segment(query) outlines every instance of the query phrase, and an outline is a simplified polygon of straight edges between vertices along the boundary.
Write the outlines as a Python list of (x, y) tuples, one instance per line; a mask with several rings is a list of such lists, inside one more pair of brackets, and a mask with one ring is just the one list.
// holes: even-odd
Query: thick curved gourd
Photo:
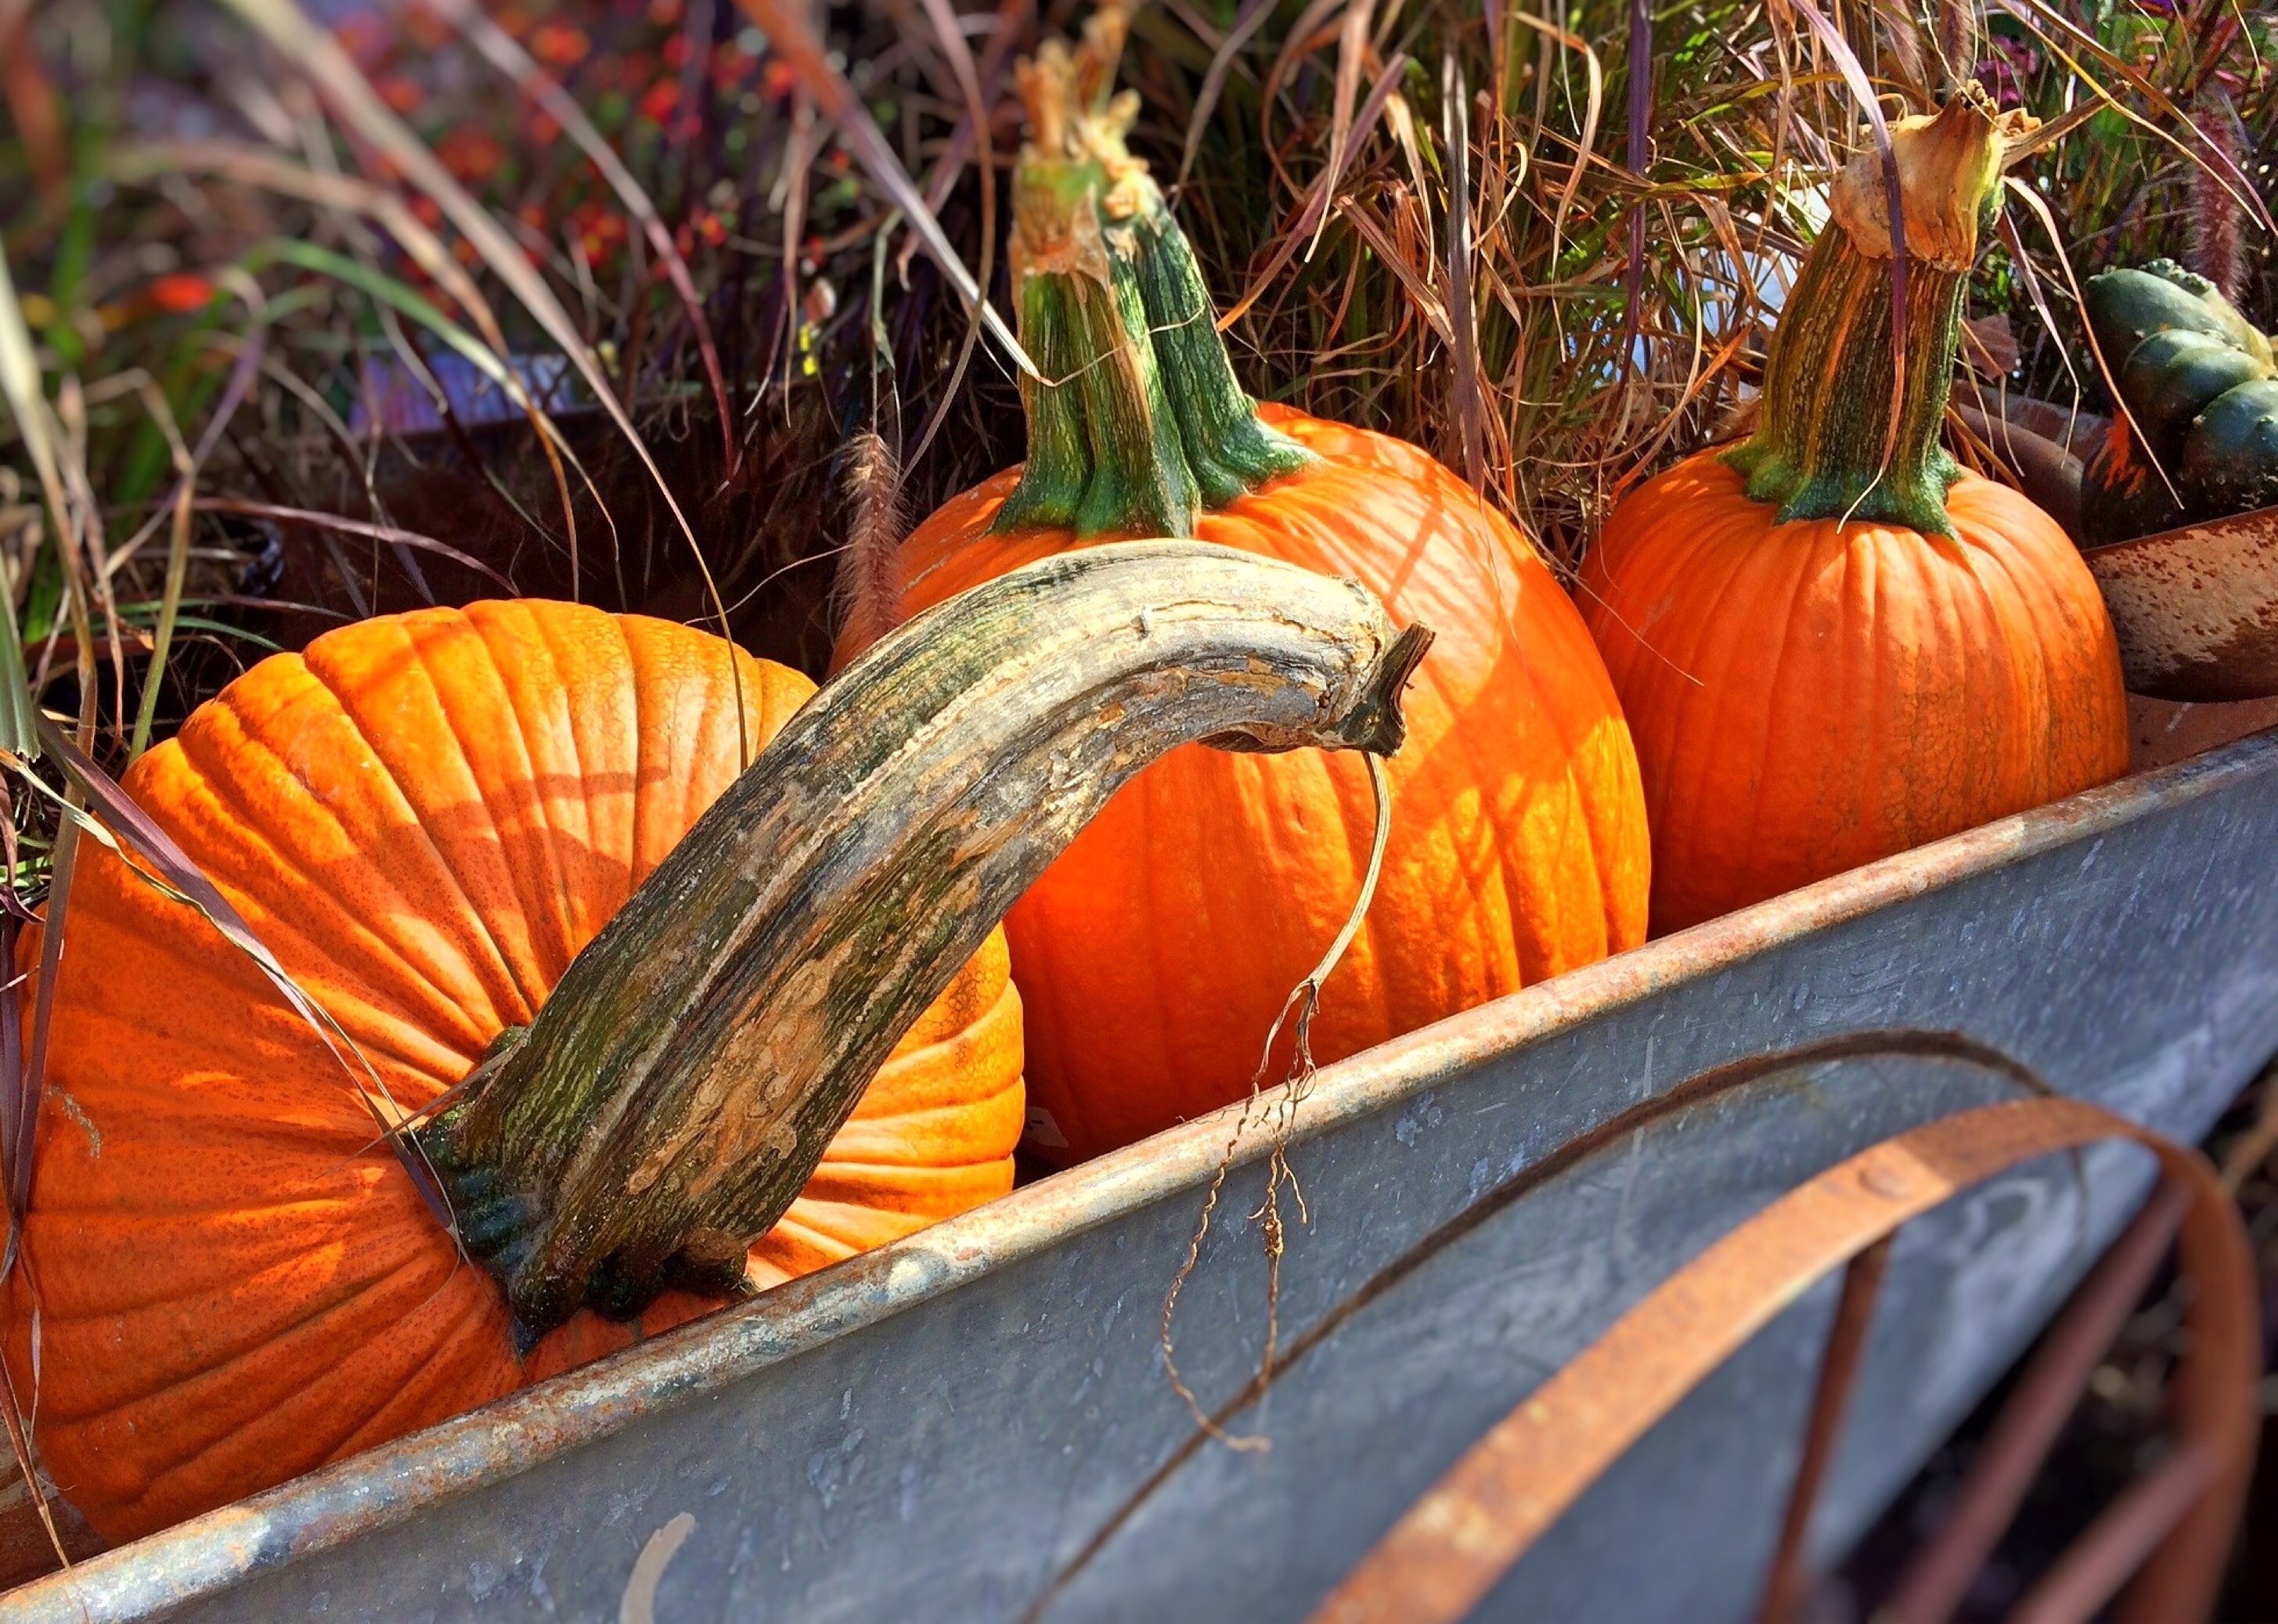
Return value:
[(1758, 433), (1742, 447), (1702, 453), (1648, 482), (1618, 505), (1584, 563), (1582, 599), (1637, 740), (1654, 839), (1653, 929), (1672, 931), (1856, 865), (2119, 776), (2128, 765), (2125, 702), (2115, 638), (2095, 583), (2061, 529), (2021, 494), (1962, 472), (1939, 442), (1963, 292), (2009, 130), (1973, 96), (1897, 126), (1908, 257), (1904, 390), (1893, 424), (1892, 270), (1880, 164), (1871, 149), (1843, 172), (1834, 190), (1834, 222), (1816, 244), (1773, 339)]
[[(1025, 383), (1028, 459), (942, 507), (900, 548), (898, 614), (910, 614), (1026, 563), (1128, 534), (1179, 534), (1361, 582), (1399, 617), (1428, 621), (1439, 638), (1409, 703), (1410, 746), (1388, 768), (1395, 790), (1388, 858), (1365, 926), (1325, 991), (1311, 1039), (1319, 1059), (1340, 1057), (1641, 941), (1648, 855), (1633, 750), (1601, 664), (1562, 585), (1504, 518), (1422, 450), (1377, 433), (1253, 403), (1236, 385), (1193, 253), (1144, 169), (1122, 147), (1132, 103), (1108, 98), (1122, 19), (1102, 11), (1074, 59), (1055, 45), (1022, 72), (1033, 128), (1015, 179), (1014, 281), (1024, 341), (1051, 384)], [(1063, 1163), (1114, 1147), (1241, 1096), (1260, 1064), (1260, 1033), (1338, 930), (1368, 859), (1374, 809), (1365, 774), (1348, 759), (1230, 755), (1179, 751), (1135, 780), (1007, 916), (1027, 1025), (1033, 1148)]]
[[(827, 692), (688, 629), (551, 603), (496, 603), (368, 621), (257, 666), (129, 772), (125, 785), (371, 1064), (363, 1085), (202, 918), (89, 842), (70, 900), (30, 1216), (5, 1304), (8, 1369), (60, 1489), (106, 1538), (128, 1538), (463, 1410), (719, 1303), (913, 1231), (1008, 1190), (1022, 1112), (1019, 1003), (995, 919), (1126, 774), (1177, 742), (1264, 722), (1282, 743), (1395, 746), (1398, 686), (1425, 638), (1397, 638), (1363, 594), (1292, 571), (1234, 580), (1142, 548), (1082, 572), (1027, 573), (899, 635)], [(1176, 600), (1145, 647), (1128, 629), (1140, 602)]]
[(2114, 270), (2090, 278), (2083, 292), (2092, 332), (2126, 410), (2114, 415), (2111, 431), (2084, 471), (2083, 540), (2103, 545), (2278, 503), (2278, 371), (2268, 337), (2254, 329), (2212, 282), (2161, 259), (2139, 269)]

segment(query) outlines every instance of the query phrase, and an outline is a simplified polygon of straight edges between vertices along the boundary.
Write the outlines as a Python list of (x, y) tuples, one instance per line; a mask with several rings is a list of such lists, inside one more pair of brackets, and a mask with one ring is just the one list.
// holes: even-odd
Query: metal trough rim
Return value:
[[(249, 1574), (337, 1546), (620, 1430), (647, 1414), (699, 1396), (959, 1287), (982, 1275), (1212, 1178), (1243, 1105), (1233, 1105), (1026, 1187), (971, 1212), (453, 1419), (38, 1580), (0, 1599), (5, 1619), (75, 1624), (121, 1624), (223, 1590)], [(2278, 758), (2277, 728), (2164, 768), (2127, 778), (1872, 864), (1555, 978), (1320, 1070), (1296, 1118), (1296, 1140), (1389, 1107), (1486, 1056), (1508, 1053), (1556, 1029), (1630, 1004), (1796, 938), (2218, 791)], [(1267, 1154), (1266, 1136), (1250, 1134), (1235, 1154), (1239, 1164)]]

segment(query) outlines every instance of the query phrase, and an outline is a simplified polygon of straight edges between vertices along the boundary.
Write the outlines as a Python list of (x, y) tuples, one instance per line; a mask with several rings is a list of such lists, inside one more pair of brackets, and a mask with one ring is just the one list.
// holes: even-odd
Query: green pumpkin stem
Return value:
[(2023, 114), (1999, 114), (1973, 85), (1935, 116), (1899, 120), (1891, 132), (1899, 165), (1907, 259), (1902, 386), (1892, 349), (1893, 258), (1880, 151), (1863, 151), (1838, 176), (1831, 197), (1832, 218), (1809, 255), (1773, 337), (1756, 431), (1725, 459), (1747, 479), (1748, 496), (1777, 506), (1779, 520), (1846, 518), (1902, 525), (1924, 533), (1952, 534), (1945, 496), (1962, 470), (1943, 446), (1942, 435), (1968, 280), (1980, 237), (1995, 217), (2005, 145), (2032, 126)]
[(1041, 526), (1072, 529), (1078, 535), (1193, 536), (1198, 516), (1311, 461), (1308, 453), (1264, 424), (1235, 378), (1196, 257), (1150, 177), (1123, 145), (1136, 103), (1108, 94), (1126, 24), (1120, 8), (1108, 6), (1095, 14), (1076, 52), (1054, 41), (1019, 71), (1032, 130), (1016, 168), (1012, 266), (1021, 340), (1036, 360), (1043, 380), (1023, 378), (1029, 447), (1021, 480), (995, 522), (999, 531)]
[(572, 963), (533, 1022), (495, 1042), (443, 1114), (416, 1133), (458, 1216), (462, 1244), (500, 1279), (524, 1345), (583, 1307), (627, 1316), (676, 1283), (725, 1292), (741, 1280), (747, 1250), (788, 1208), (892, 1048), (1017, 898), (1123, 782), (1169, 749), (1198, 739), (1245, 749), (1398, 749), (1401, 690), (1431, 637), (1421, 627), (1395, 632), (1378, 603), (1357, 585), (1222, 548), (1152, 541), (1074, 552), (1014, 572), (920, 617), (874, 647), (800, 711)]

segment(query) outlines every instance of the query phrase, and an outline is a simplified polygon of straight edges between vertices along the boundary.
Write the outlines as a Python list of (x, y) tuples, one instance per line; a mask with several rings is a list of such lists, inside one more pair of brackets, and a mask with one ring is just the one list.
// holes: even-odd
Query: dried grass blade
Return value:
[[(1372, 0), (1349, 0), (1340, 33), (1332, 116), (1328, 169), (1341, 173), (1345, 166), (1347, 144), (1350, 141), (1354, 106), (1368, 48), (1370, 26), (1373, 12)], [(1307, 247), (1308, 259), (1317, 248), (1320, 231), (1326, 227), (1327, 210), (1323, 210), (1317, 220), (1313, 238)]]
[[(10, 1230), (5, 1256), (0, 1258), (0, 1278), (4, 1278), (15, 1267), (28, 1212), (37, 1130), (44, 1097), (46, 1056), (51, 1025), (53, 997), (63, 949), (79, 833), (79, 821), (67, 814), (59, 824), (51, 852), (50, 881), (42, 933), (34, 1020), (19, 1087), (14, 1136), (7, 1146), (6, 1193)], [(51, 755), (77, 749), (58, 731), (43, 726)], [(4, 996), (15, 999), (12, 989)]]
[[(984, 100), (977, 70), (955, 13), (946, 0), (922, 0), (922, 4), (936, 30), (966, 103), (966, 116), (976, 130), (981, 146), (981, 243), (977, 286), (989, 288), (994, 273), (997, 206), (995, 160), (990, 111)], [(975, 305), (946, 384), (906, 462), (913, 465), (922, 458), (959, 398), (960, 388), (982, 327), (982, 305)]]
[[(1012, 58), (1013, 44), (1032, 12), (1032, 0), (1001, 0), (996, 13), (997, 24), (980, 63), (984, 106), (994, 106), (1002, 90), (1005, 72)], [(976, 137), (971, 117), (962, 113), (929, 173), (923, 194), (929, 208), (938, 210), (948, 200), (971, 154)], [(920, 244), (914, 230), (904, 234), (895, 263), (906, 284), (908, 266)], [(899, 226), (899, 215), (894, 215), (894, 225)]]
[(396, 526), (353, 519), (346, 516), (293, 507), (226, 498), (196, 498), (192, 505), (196, 510), (238, 515), (314, 528), (321, 530), (363, 537), (395, 546), (406, 546), (434, 553), (481, 574), (511, 595), (520, 591), (514, 583), (482, 560), (430, 537)]
[(173, 515), (166, 574), (128, 758), (130, 766), (147, 747), (186, 584), (195, 482), (199, 472), (252, 389), (266, 352), (266, 327), (256, 325), (242, 342), (223, 393), (168, 502)]
[(1476, 493), (1482, 491), (1485, 477), (1484, 402), (1479, 370), (1476, 309), (1472, 288), (1471, 225), (1472, 196), (1469, 94), (1463, 72), (1451, 50), (1443, 60), (1442, 94), (1449, 169), (1446, 261), (1448, 312), (1454, 341), (1452, 356), (1456, 412), (1468, 481)]
[[(68, 504), (54, 453), (49, 409), (35, 353), (16, 294), (4, 248), (0, 248), (0, 398), (5, 399), (42, 486), (57, 547), (65, 547), (71, 532)], [(38, 743), (12, 591), (0, 589), (0, 747), (23, 758), (37, 756)]]
[[(684, 510), (577, 325), (512, 239), (450, 175), (437, 158), (385, 104), (336, 41), (315, 27), (293, 0), (226, 0), (228, 4), (309, 75), (333, 111), (439, 206), (497, 278), (511, 291), (574, 365), (642, 463), (691, 550), (725, 636), (726, 609), (708, 562)], [(743, 700), (740, 681), (735, 685), (740, 711)]]
[(774, 50), (780, 51), (819, 109), (837, 126), (871, 179), (902, 211), (931, 257), (970, 309), (974, 309), (1009, 360), (1025, 374), (1043, 381), (1035, 363), (988, 300), (987, 294), (965, 265), (870, 114), (840, 72), (830, 65), (805, 18), (777, 0), (737, 0), (742, 11), (766, 33)]
[(1420, 269), (1403, 255), (1385, 228), (1357, 200), (1349, 197), (1339, 200), (1335, 212), (1349, 225), (1386, 268), (1391, 271), (1423, 319), (1452, 352), (1456, 336), (1439, 291), (1427, 278), (1429, 264)]
[[(2063, 12), (2022, 0), (1999, 0), (2003, 9), (2035, 36), (2099, 103), (2195, 164), (2204, 163), (2201, 156), (2164, 126), (2152, 121), (2121, 102), (2049, 34), (2051, 27), (2066, 34), (2125, 83), (2163, 117), (2191, 131), (2212, 151), (2213, 144), (2183, 108), (2146, 73), (2107, 47)], [(2278, 226), (2257, 189), (2250, 186), (2236, 201), (2253, 215), (2264, 232), (2278, 235)], [(2219, 8), (2210, 8), (2210, 15), (2220, 14)]]
[(1603, 95), (1603, 68), (1598, 55), (1584, 38), (1558, 27), (1528, 11), (1513, 11), (1512, 19), (1525, 25), (1564, 50), (1582, 54), (1586, 62), (1586, 88), (1585, 119), (1576, 142), (1575, 160), (1561, 194), (1554, 217), (1551, 261), (1554, 265), (1562, 258), (1564, 227), (1578, 195), (1583, 175), (1592, 156), (1602, 111)]
[[(2038, 274), (2016, 229), (2013, 217), (2005, 209), (1998, 219), (1997, 229), (2019, 271), (2032, 305), (2047, 332), (2053, 333), (2060, 331), (2048, 301)], [(2076, 414), (2082, 395), (2082, 381), (2072, 362), (2068, 347), (2060, 346), (2057, 353), (2074, 390), (2073, 408)]]
[[(1216, 323), (1219, 331), (1226, 332), (1248, 311), (1296, 254), (1300, 244), (1313, 234), (1342, 179), (1341, 168), (1324, 168), (1310, 192), (1299, 218), (1281, 237), (1272, 256), (1239, 300)], [(1359, 147), (1371, 133), (1408, 65), (1409, 57), (1403, 52), (1389, 61), (1354, 121), (1346, 156)]]
[[(2121, 415), (2125, 417), (2136, 444), (2142, 448), (2173, 499), (2180, 500), (2172, 480), (2119, 388), (2114, 367), (2097, 341), (2092, 325), (2083, 325), (2092, 356)], [(2037, 217), (2053, 245), (2057, 259), (2075, 302), (2085, 309), (2084, 299), (2060, 229), (2045, 202), (2034, 189), (2012, 175), (2004, 178), (2005, 187)]]
[(250, 266), (280, 262), (335, 278), (418, 324), (474, 367), (517, 406), (537, 413), (542, 420), (542, 433), (567, 454), (567, 441), (543, 411), (503, 354), (455, 323), (412, 287), (363, 263), (308, 241), (281, 238), (258, 247), (245, 261)]
[(475, 45), (478, 51), (561, 126), (592, 162), (631, 214), (640, 223), (688, 316), (720, 419), (725, 469), (736, 462), (731, 413), (717, 347), (690, 271), (647, 193), (566, 89), (536, 63), (516, 41), (470, 0), (429, 0), (429, 4)]
[(1238, 56), (1269, 18), (1273, 9), (1270, 0), (1244, 0), (1233, 27), (1213, 57), (1199, 89), (1185, 134), (1175, 184), (1182, 187), (1189, 177), (1203, 133), (1223, 93), (1225, 83)]
[[(4, 1363), (0, 1363), (0, 1418), (4, 1418), (11, 1450), (50, 1545), (60, 1565), (67, 1570), (73, 1563), (56, 1522), (12, 1381)], [(39, 1309), (35, 1292), (31, 1319), (36, 1380)]]
[[(1650, 0), (1631, 0), (1627, 69), (1628, 76), (1626, 150), (1627, 168), (1643, 183), (1650, 155), (1650, 123), (1653, 109), (1653, 21)], [(1622, 368), (1625, 378), (1636, 368), (1636, 347), (1641, 330), (1647, 233), (1647, 209), (1643, 196), (1632, 205), (1629, 225), (1630, 262), (1625, 270)]]

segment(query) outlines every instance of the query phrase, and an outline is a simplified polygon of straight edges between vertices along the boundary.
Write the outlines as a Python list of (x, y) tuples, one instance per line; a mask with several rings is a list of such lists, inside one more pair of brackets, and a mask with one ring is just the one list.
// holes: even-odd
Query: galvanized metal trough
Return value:
[[(1281, 1274), (1274, 1378), (1248, 1394), (1268, 1315), (1259, 1239), (1241, 1223), (1262, 1189), (1265, 1135), (1248, 1134), (1174, 1327), (1178, 1367), (1228, 1433), (1272, 1440), (1243, 1450), (1212, 1440), (1165, 1378), (1161, 1308), (1235, 1117), (1197, 1121), (625, 1354), (34, 1584), (0, 1603), (10, 1620), (386, 1620), (1299, 1619), (1473, 1439), (1674, 1269), (1788, 1188), (1876, 1140), (1952, 1109), (2045, 1086), (2092, 1099), (2181, 1138), (2198, 1137), (2278, 1042), (2278, 731), (1864, 869), (1579, 972), (1322, 1071), (1299, 1110), (1291, 1155), (1311, 1222), (1294, 1230)], [(1773, 1545), (1833, 1300), (1834, 1282), (1802, 1299), (1652, 1432), (1502, 1582), (1480, 1617), (1719, 1620), (1749, 1610)], [(1812, 1542), (1826, 1555), (1853, 1539), (2018, 1351), (2147, 1187), (2149, 1159), (2114, 1147), (2027, 1167), (1907, 1227), (1897, 1250)]]

